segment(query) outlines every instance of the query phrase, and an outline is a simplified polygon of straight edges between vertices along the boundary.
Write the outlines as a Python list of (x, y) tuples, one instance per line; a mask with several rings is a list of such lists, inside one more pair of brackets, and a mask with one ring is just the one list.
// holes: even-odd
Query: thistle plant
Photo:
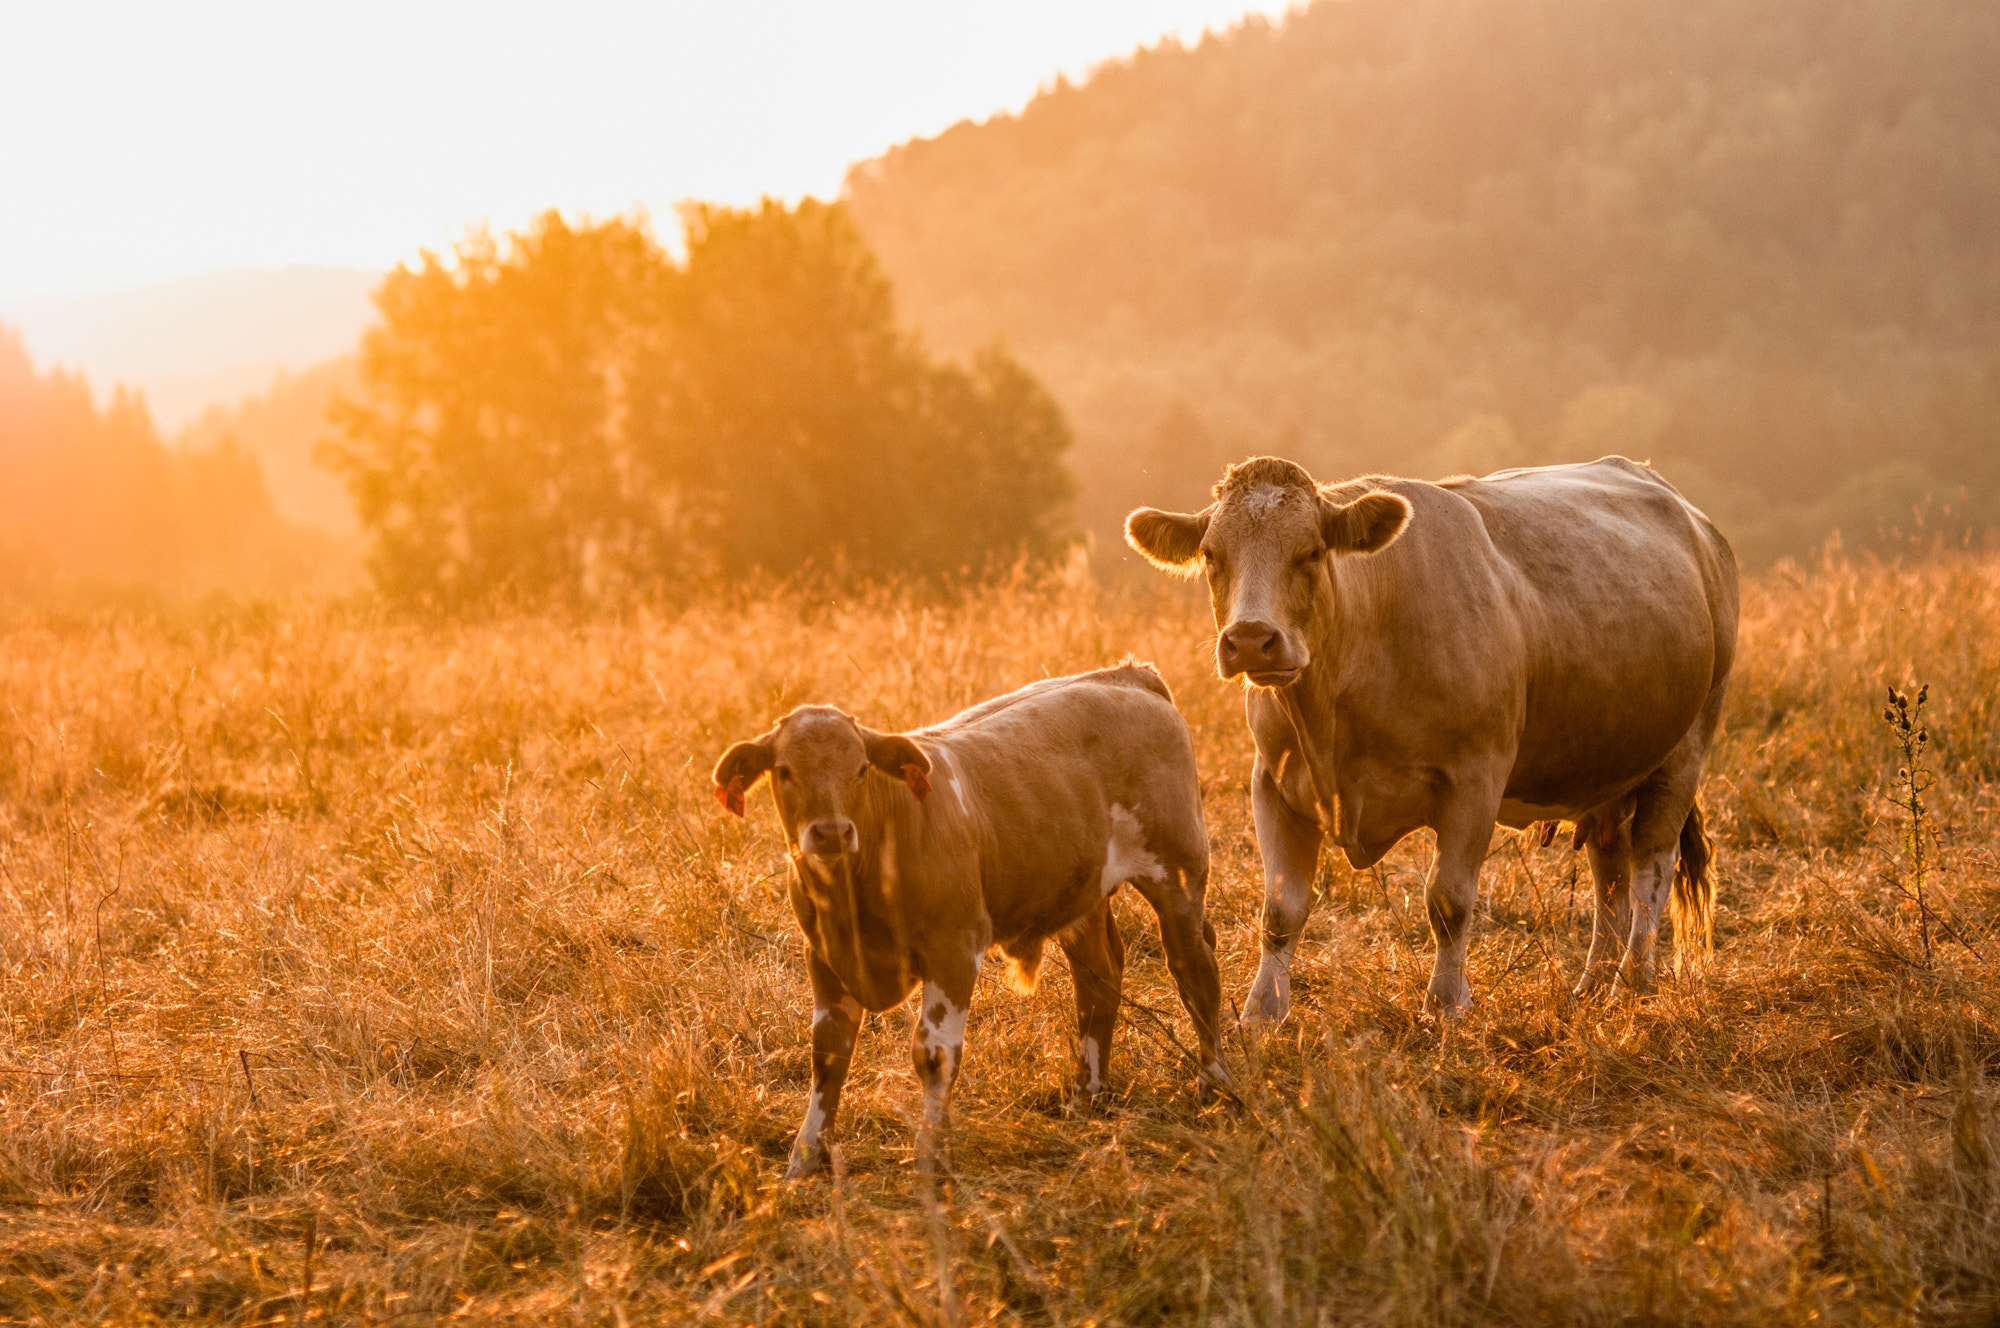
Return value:
[(1906, 814), (1902, 838), (1907, 870), (1901, 887), (1917, 906), (1923, 961), (1928, 968), (1932, 961), (1932, 914), (1926, 890), (1936, 832), (1929, 819), (1924, 796), (1935, 784), (1935, 775), (1922, 761), (1930, 737), (1923, 717), (1929, 686), (1923, 683), (1912, 696), (1890, 685), (1883, 716), (1903, 759), (1889, 798)]

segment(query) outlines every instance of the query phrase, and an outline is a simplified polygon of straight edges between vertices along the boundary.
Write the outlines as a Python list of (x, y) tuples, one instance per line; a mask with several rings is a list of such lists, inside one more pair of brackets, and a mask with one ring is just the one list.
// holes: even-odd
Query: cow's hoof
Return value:
[(1613, 980), (1614, 973), (1610, 965), (1595, 965), (1587, 968), (1572, 993), (1573, 997), (1580, 1000), (1592, 998), (1602, 993)]
[(1220, 1062), (1214, 1062), (1201, 1072), (1196, 1082), (1197, 1102), (1202, 1107), (1214, 1106), (1218, 1101), (1233, 1103), (1237, 1101), (1236, 1096), (1230, 1086), (1229, 1076)]
[(1290, 1004), (1288, 984), (1281, 985), (1261, 975), (1245, 999), (1238, 1023), (1240, 1028), (1250, 1032), (1265, 1032), (1281, 1024), (1288, 1016)]
[(1621, 972), (1611, 986), (1610, 997), (1613, 1002), (1640, 999), (1653, 993), (1654, 985), (1649, 976), (1642, 974), (1633, 975)]
[(814, 1149), (809, 1152), (794, 1148), (784, 1178), (787, 1182), (807, 1179), (823, 1170), (826, 1165), (826, 1153), (824, 1149)]
[(1444, 981), (1434, 978), (1426, 993), (1423, 1009), (1426, 1014), (1439, 1019), (1454, 1019), (1466, 1013), (1472, 1006), (1472, 994), (1468, 983), (1462, 977), (1454, 981)]

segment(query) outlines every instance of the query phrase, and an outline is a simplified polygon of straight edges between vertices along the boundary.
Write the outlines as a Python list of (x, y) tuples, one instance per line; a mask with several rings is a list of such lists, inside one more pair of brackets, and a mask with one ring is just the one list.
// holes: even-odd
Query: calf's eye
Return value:
[(791, 782), (793, 777), (792, 772), (788, 766), (781, 765), (776, 768), (775, 772), (779, 781), (788, 783)]
[(855, 776), (855, 780), (860, 780), (865, 778), (869, 771), (870, 767), (868, 763), (864, 762), (858, 770)]

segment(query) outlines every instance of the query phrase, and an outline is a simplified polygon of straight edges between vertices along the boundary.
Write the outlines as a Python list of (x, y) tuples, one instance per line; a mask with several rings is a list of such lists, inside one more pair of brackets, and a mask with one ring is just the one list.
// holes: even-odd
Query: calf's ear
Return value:
[(1129, 514), (1125, 523), (1125, 536), (1129, 545), (1162, 570), (1189, 576), (1196, 570), (1200, 544), (1208, 527), (1213, 505), (1199, 513), (1190, 515), (1170, 513), (1150, 508), (1140, 508)]
[(714, 795), (721, 807), (739, 816), (745, 815), (745, 793), (774, 765), (776, 729), (759, 738), (737, 743), (725, 752), (713, 773)]
[(1322, 536), (1328, 548), (1340, 553), (1373, 553), (1385, 548), (1402, 534), (1412, 516), (1411, 504), (1399, 494), (1378, 490), (1363, 495), (1343, 506), (1320, 499)]
[(883, 734), (861, 728), (865, 753), (871, 765), (884, 773), (904, 781), (920, 802), (932, 788), (928, 777), (931, 766), (929, 758), (913, 740), (901, 735)]

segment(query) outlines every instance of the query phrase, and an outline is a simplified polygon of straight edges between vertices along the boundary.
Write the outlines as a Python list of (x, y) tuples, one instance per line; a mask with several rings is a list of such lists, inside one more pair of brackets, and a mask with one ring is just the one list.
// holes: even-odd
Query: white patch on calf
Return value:
[(1087, 1037), (1082, 1040), (1081, 1051), (1087, 1078), (1084, 1087), (1086, 1092), (1094, 1095), (1104, 1089), (1102, 1055), (1100, 1045), (1095, 1037)]
[(820, 1091), (814, 1091), (809, 1098), (808, 1110), (797, 1140), (799, 1151), (808, 1153), (814, 1149), (826, 1123), (826, 1116)]
[(947, 1093), (958, 1069), (969, 1008), (955, 1006), (939, 986), (927, 980), (923, 985), (918, 1027), (918, 1040), (926, 1054), (926, 1064), (935, 1071), (927, 1070), (923, 1077), (926, 1095), (924, 1112), (926, 1120), (934, 1123), (942, 1117)]
[(1146, 847), (1143, 829), (1135, 815), (1123, 806), (1114, 803), (1110, 810), (1111, 833), (1106, 848), (1106, 858), (1101, 878), (1101, 895), (1108, 898), (1123, 884), (1135, 878), (1163, 879), (1165, 874), (1162, 864)]
[(849, 1021), (858, 1023), (864, 1013), (859, 1001), (850, 995), (843, 993), (839, 999), (836, 1007), (815, 1007), (811, 1025), (816, 1028), (838, 1008)]

